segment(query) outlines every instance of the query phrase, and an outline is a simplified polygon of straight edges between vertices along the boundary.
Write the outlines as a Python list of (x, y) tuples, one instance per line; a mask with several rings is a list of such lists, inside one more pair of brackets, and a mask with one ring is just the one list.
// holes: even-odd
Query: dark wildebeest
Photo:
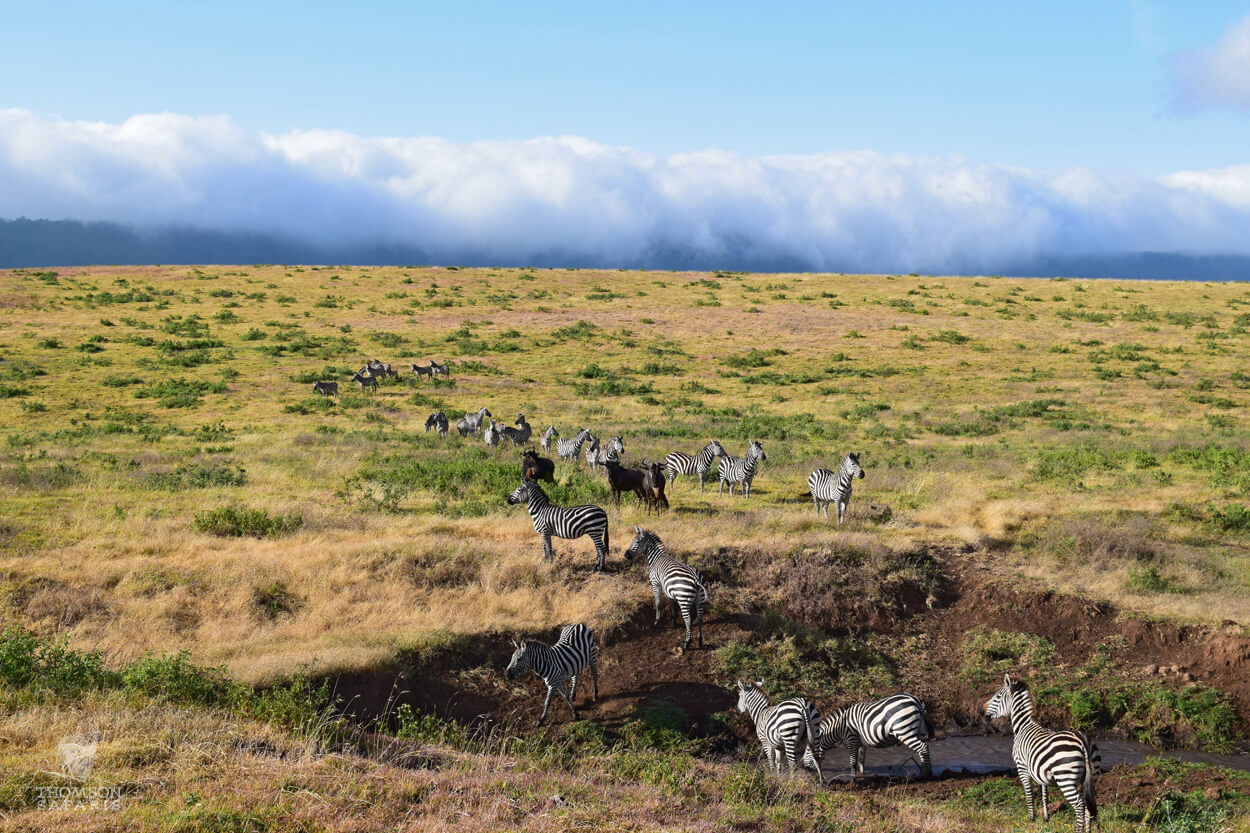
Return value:
[(646, 498), (648, 514), (653, 507), (658, 514), (669, 507), (665, 492), (666, 479), (663, 465), (656, 462), (644, 462), (642, 468), (644, 477), (643, 487)]
[(620, 494), (625, 491), (633, 492), (642, 501), (647, 501), (643, 483), (644, 476), (642, 471), (627, 468), (614, 461), (609, 460), (605, 462), (604, 466), (606, 470), (608, 484), (615, 504), (619, 509), (620, 503)]
[(536, 480), (545, 480), (554, 483), (554, 460), (538, 455), (534, 449), (528, 449), (523, 453), (522, 464), (523, 479), (531, 481)]

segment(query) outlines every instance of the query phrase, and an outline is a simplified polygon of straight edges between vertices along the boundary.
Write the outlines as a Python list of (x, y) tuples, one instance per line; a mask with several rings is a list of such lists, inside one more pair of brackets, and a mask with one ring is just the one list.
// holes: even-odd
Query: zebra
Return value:
[(705, 477), (710, 470), (715, 459), (727, 454), (718, 440), (712, 440), (703, 449), (693, 456), (680, 452), (673, 452), (668, 455), (665, 462), (670, 488), (674, 485), (677, 474), (697, 475), (699, 479), (700, 491), (704, 490)]
[(815, 469), (808, 478), (809, 490), (818, 513), (823, 509), (824, 519), (828, 520), (828, 507), (831, 502), (835, 503), (837, 519), (839, 526), (843, 521), (852, 492), (852, 482), (855, 477), (862, 479), (866, 475), (859, 462), (859, 454), (848, 453), (842, 462), (838, 473), (824, 468)]
[(735, 484), (741, 484), (741, 493), (743, 497), (749, 497), (751, 485), (759, 461), (768, 459), (759, 440), (752, 440), (744, 458), (739, 458), (728, 455), (722, 457), (719, 464), (719, 470), (720, 485), (717, 494), (723, 494), (724, 485), (728, 482), (732, 498)]
[[(553, 694), (558, 691), (570, 706), (574, 721), (578, 719), (575, 704), (579, 677), (586, 668), (590, 668), (594, 688), (593, 699), (598, 700), (597, 654), (592, 631), (583, 624), (574, 624), (563, 627), (557, 642), (550, 646), (534, 641), (513, 641), (514, 651), (505, 672), (505, 677), (510, 679), (528, 669), (539, 675), (547, 685), (547, 692), (542, 713), (536, 725), (542, 725), (547, 715)], [(565, 691), (564, 682), (572, 678), (571, 694)]]
[(432, 372), (433, 376), (432, 378), (436, 379), (440, 374), (446, 378), (450, 378), (450, 371), (449, 364), (445, 364), (439, 365), (432, 360), (428, 360), (430, 364), (430, 368)]
[[(928, 739), (934, 736), (932, 724), (927, 715), (927, 705), (917, 697), (906, 693), (900, 693), (877, 700), (861, 702), (832, 712), (820, 722), (817, 740), (813, 745), (821, 754), (838, 745), (844, 745), (848, 751), (852, 773), (862, 777), (863, 773), (866, 747), (880, 748), (902, 743), (917, 754), (924, 777), (932, 777), (932, 769)], [(818, 766), (816, 755), (806, 755), (803, 763), (809, 768)]]
[(595, 571), (601, 571), (605, 565), (609, 543), (608, 515), (603, 508), (590, 504), (567, 507), (554, 505), (539, 485), (531, 481), (524, 481), (505, 501), (510, 505), (525, 503), (532, 518), (535, 531), (541, 536), (544, 560), (553, 559), (552, 536), (572, 540), (588, 535), (596, 545)]
[(572, 462), (576, 461), (586, 440), (591, 436), (587, 429), (580, 428), (572, 438), (558, 438), (556, 443), (557, 451), (557, 455), (562, 459)]
[[(789, 771), (793, 775), (799, 761), (818, 739), (818, 713), (813, 704), (805, 698), (797, 697), (770, 706), (766, 696), (760, 689), (762, 680), (750, 685), (739, 680), (737, 684), (738, 696), (737, 710), (750, 715), (770, 768), (780, 774), (783, 755), (789, 765)], [(823, 774), (818, 765), (817, 770), (818, 780), (823, 784)], [(817, 750), (818, 760), (821, 753)]]
[(499, 429), (503, 436), (507, 437), (516, 446), (522, 446), (529, 442), (532, 432), (532, 428), (526, 421), (524, 413), (519, 413), (515, 424), (521, 427), (515, 428), (508, 426), (501, 426)]
[(501, 442), (503, 426), (498, 422), (492, 419), (489, 423), (483, 434), (484, 442), (493, 449), (498, 447), (499, 443)]
[(393, 368), (390, 363), (384, 363), (381, 368), (383, 378), (399, 378), (399, 371)]
[(990, 718), (1009, 717), (1013, 734), (1012, 755), (1025, 796), (1030, 822), (1036, 819), (1032, 784), (1040, 785), (1043, 820), (1049, 820), (1047, 787), (1055, 784), (1074, 811), (1076, 833), (1089, 833), (1091, 826), (1097, 823), (1096, 780), (1101, 759), (1097, 748), (1083, 732), (1044, 729), (1034, 718), (1034, 703), (1027, 685), (1005, 673), (1002, 686), (986, 704), (985, 711)]
[(599, 438), (589, 433), (587, 435), (588, 444), (585, 451), (585, 459), (592, 471), (596, 469), (600, 442)]
[(659, 537), (652, 532), (635, 526), (636, 536), (624, 554), (626, 561), (631, 563), (637, 556), (644, 556), (647, 562), (649, 579), (655, 602), (655, 626), (659, 626), (661, 617), (661, 593), (668, 598), (675, 623), (678, 610), (685, 623), (686, 633), (682, 648), (687, 650), (692, 637), (692, 625), (697, 619), (698, 629), (698, 646), (703, 647), (702, 627), (705, 608), (708, 603), (708, 593), (705, 579), (701, 572), (681, 562), (667, 553)]
[(619, 436), (615, 436), (610, 439), (606, 446), (600, 444), (596, 449), (596, 456), (592, 469), (604, 466), (609, 462), (619, 464), (620, 462), (620, 454), (624, 453), (623, 439)]
[(475, 434), (480, 430), (481, 422), (484, 417), (491, 417), (492, 415), (486, 407), (482, 407), (476, 414), (470, 414), (466, 413), (457, 423), (457, 428), (462, 438), (470, 434)]
[(376, 392), (378, 385), (378, 377), (363, 370), (353, 375), (351, 381), (358, 383), (362, 391), (367, 388)]
[(551, 443), (553, 439), (560, 436), (558, 431), (553, 425), (549, 425), (542, 435), (539, 443), (545, 452), (551, 453)]
[(432, 428), (438, 432), (442, 438), (447, 436), (449, 423), (445, 413), (441, 411), (438, 411), (430, 414), (425, 423), (425, 430), (427, 434)]
[(332, 381), (317, 381), (313, 383), (313, 392), (328, 396), (337, 396), (339, 388), (338, 382)]
[(419, 382), (421, 377), (426, 376), (433, 378), (433, 365), (421, 366), (411, 362), (410, 366), (412, 370), (416, 375)]

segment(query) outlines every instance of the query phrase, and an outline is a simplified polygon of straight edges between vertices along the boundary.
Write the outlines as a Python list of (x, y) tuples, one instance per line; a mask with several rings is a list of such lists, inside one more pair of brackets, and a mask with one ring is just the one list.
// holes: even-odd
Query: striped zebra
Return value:
[(585, 458), (586, 462), (592, 471), (596, 468), (600, 443), (600, 439), (597, 436), (587, 433), (587, 445), (585, 451)]
[(483, 439), (486, 444), (493, 449), (497, 448), (501, 442), (503, 437), (502, 430), (504, 426), (491, 418), (483, 434)]
[[(805, 698), (797, 697), (770, 706), (766, 696), (760, 689), (762, 681), (750, 684), (738, 680), (737, 685), (739, 698), (737, 705), (739, 711), (750, 715), (770, 768), (780, 774), (783, 756), (789, 765), (789, 770), (792, 775), (798, 764), (818, 738), (818, 713), (812, 703)], [(823, 774), (817, 765), (818, 781), (823, 782)]]
[(855, 477), (862, 478), (866, 475), (859, 462), (858, 454), (848, 453), (842, 462), (838, 473), (824, 468), (815, 469), (808, 478), (809, 490), (819, 515), (823, 509), (824, 519), (828, 519), (828, 508), (831, 501), (835, 504), (837, 519), (839, 526), (843, 521), (852, 492), (852, 482)]
[(624, 554), (626, 561), (631, 563), (637, 556), (644, 556), (647, 562), (649, 579), (655, 602), (655, 626), (659, 626), (661, 618), (661, 595), (668, 597), (675, 624), (679, 610), (686, 629), (683, 651), (689, 646), (692, 636), (692, 625), (696, 620), (698, 625), (698, 646), (703, 647), (702, 627), (705, 608), (708, 602), (708, 593), (705, 579), (700, 572), (676, 559), (667, 553), (659, 537), (652, 532), (635, 526), (636, 536)]
[(735, 484), (741, 484), (741, 496), (749, 497), (751, 485), (759, 461), (767, 459), (761, 443), (756, 440), (751, 442), (744, 458), (739, 458), (728, 455), (722, 457), (719, 464), (719, 472), (720, 484), (717, 495), (722, 494), (725, 484), (729, 484), (731, 498)]
[(315, 393), (319, 393), (325, 396), (338, 396), (339, 384), (335, 381), (317, 381), (313, 383), (313, 389)]
[[(513, 641), (514, 651), (504, 674), (510, 679), (527, 670), (533, 670), (547, 684), (547, 692), (542, 713), (536, 725), (542, 725), (547, 715), (553, 694), (558, 691), (570, 706), (574, 720), (578, 719), (575, 704), (579, 677), (588, 666), (591, 671), (594, 701), (598, 700), (597, 657), (593, 634), (584, 624), (574, 624), (563, 627), (556, 643), (550, 646), (534, 641)], [(572, 679), (571, 693), (565, 691), (564, 682)]]
[(486, 407), (482, 407), (477, 413), (473, 414), (466, 413), (457, 423), (457, 429), (462, 437), (477, 433), (480, 429), (483, 417), (492, 417), (492, 415)]
[(360, 370), (352, 377), (351, 381), (358, 383), (363, 391), (366, 389), (376, 391), (378, 386), (378, 377), (364, 370)]
[(594, 461), (590, 463), (592, 470), (603, 467), (608, 463), (620, 464), (620, 454), (624, 453), (623, 439), (617, 436), (611, 438), (606, 445), (596, 443)]
[(552, 440), (560, 436), (558, 431), (553, 425), (549, 425), (542, 435), (539, 443), (545, 452), (551, 453), (551, 446)]
[(699, 479), (700, 491), (704, 491), (705, 477), (710, 470), (715, 459), (726, 454), (725, 450), (717, 440), (712, 440), (694, 456), (679, 452), (670, 453), (664, 461), (670, 488), (674, 485), (676, 478), (678, 474), (697, 475)]
[(419, 381), (421, 377), (426, 376), (433, 378), (433, 368), (432, 364), (428, 366), (423, 366), (412, 363), (410, 365), (411, 369)]
[(510, 426), (500, 425), (499, 430), (502, 436), (507, 438), (516, 446), (522, 446), (529, 442), (532, 432), (532, 428), (527, 422), (523, 413), (519, 413), (515, 422), (516, 428)]
[(450, 371), (449, 364), (438, 364), (432, 360), (429, 360), (432, 373), (435, 380), (440, 374), (446, 378), (450, 378)]
[(580, 428), (572, 438), (558, 438), (556, 444), (557, 450), (557, 454), (561, 459), (572, 462), (576, 462), (583, 445), (590, 436), (588, 429)]
[[(933, 728), (927, 714), (927, 704), (911, 694), (900, 693), (874, 701), (861, 702), (832, 712), (821, 721), (815, 747), (821, 754), (839, 745), (846, 746), (853, 775), (863, 776), (866, 747), (879, 748), (902, 744), (917, 754), (924, 777), (932, 777), (932, 769), (928, 739), (933, 737)], [(810, 768), (818, 765), (816, 756), (805, 756), (804, 764)]]
[(448, 419), (443, 411), (436, 411), (428, 416), (424, 426), (426, 434), (432, 429), (437, 431), (441, 437), (446, 437), (449, 427)]
[(595, 572), (602, 570), (605, 565), (609, 543), (608, 515), (603, 508), (590, 504), (567, 507), (553, 505), (539, 484), (526, 480), (506, 499), (509, 505), (525, 503), (532, 519), (535, 531), (541, 536), (544, 560), (553, 559), (552, 536), (570, 540), (589, 535), (596, 548)]
[(1012, 680), (1009, 674), (1005, 674), (1002, 686), (986, 704), (985, 713), (992, 718), (1009, 717), (1014, 735), (1012, 753), (1019, 779), (1023, 787), (1030, 821), (1035, 821), (1033, 783), (1040, 785), (1043, 820), (1049, 820), (1047, 785), (1056, 785), (1074, 812), (1076, 833), (1088, 833), (1097, 821), (1096, 780), (1101, 760), (1097, 748), (1083, 732), (1044, 729), (1034, 718), (1034, 703), (1026, 683)]

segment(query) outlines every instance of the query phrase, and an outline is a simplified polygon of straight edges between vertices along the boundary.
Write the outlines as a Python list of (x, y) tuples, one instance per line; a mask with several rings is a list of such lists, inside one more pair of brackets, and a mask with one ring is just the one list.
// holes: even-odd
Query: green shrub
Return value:
[(293, 532), (303, 526), (303, 517), (297, 513), (289, 513), (270, 515), (267, 511), (238, 505), (233, 505), (195, 513), (193, 524), (195, 530), (202, 533), (226, 537), (274, 537)]
[[(151, 475), (147, 481), (152, 487), (168, 491), (178, 491), (190, 489), (243, 486), (246, 482), (245, 471), (242, 467), (204, 462), (194, 462), (180, 465), (170, 471)], [(198, 439), (212, 439), (206, 436)]]

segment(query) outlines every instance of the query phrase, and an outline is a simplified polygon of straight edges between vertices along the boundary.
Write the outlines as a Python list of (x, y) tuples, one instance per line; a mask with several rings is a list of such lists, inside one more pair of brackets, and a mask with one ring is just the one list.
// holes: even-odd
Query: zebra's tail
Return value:
[(935, 728), (931, 719), (928, 713), (928, 704), (920, 700), (920, 713), (924, 723), (925, 735), (927, 739), (935, 739)]
[(823, 759), (823, 751), (820, 745), (819, 717), (813, 704), (808, 701), (805, 713), (805, 723), (807, 738), (807, 746), (816, 765), (815, 767), (818, 777), (818, 781), (823, 784), (823, 772), (821, 766)]
[[(1090, 823), (1097, 823), (1098, 817), (1096, 799), (1096, 778), (1101, 765), (1101, 757), (1096, 745), (1083, 736), (1086, 743), (1086, 753), (1085, 770), (1082, 788), (1083, 796), (1087, 812), (1087, 817)], [(1088, 823), (1086, 829), (1090, 828)]]

